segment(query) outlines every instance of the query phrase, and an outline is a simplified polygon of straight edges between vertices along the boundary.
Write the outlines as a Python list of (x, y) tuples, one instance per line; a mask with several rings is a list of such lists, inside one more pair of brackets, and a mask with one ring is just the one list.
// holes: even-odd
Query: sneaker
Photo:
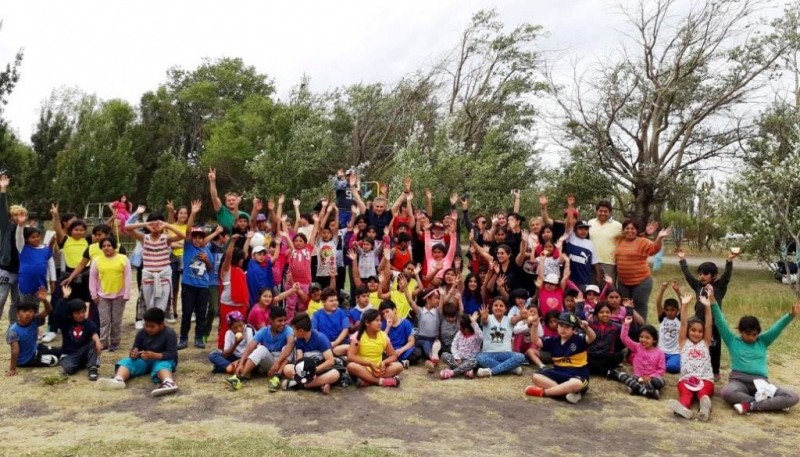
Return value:
[(102, 378), (97, 381), (97, 385), (99, 389), (104, 390), (118, 390), (125, 389), (126, 383), (115, 378)]
[(432, 360), (427, 360), (425, 363), (426, 371), (427, 369), (428, 373), (434, 373), (436, 369), (436, 362)]
[(158, 397), (174, 393), (178, 391), (178, 385), (171, 381), (165, 381), (157, 388), (151, 391), (151, 396)]
[(135, 328), (136, 330), (140, 330), (144, 328), (144, 321), (142, 320), (137, 320), (135, 323)]
[(410, 366), (409, 360), (405, 359), (407, 360), (403, 360), (402, 363), (404, 370), (408, 370)]
[(523, 369), (521, 365), (510, 372), (516, 375), (521, 376), (523, 373)]
[(576, 393), (567, 393), (565, 397), (566, 401), (572, 404), (577, 404), (582, 398), (582, 394), (578, 392), (574, 392)]
[(49, 343), (53, 341), (56, 337), (56, 333), (51, 331), (44, 334), (46, 335), (43, 336), (41, 341), (44, 343)]
[(240, 378), (239, 378), (235, 375), (232, 376), (224, 380), (225, 383), (234, 390), (240, 390), (242, 387), (242, 382)]
[(705, 422), (709, 420), (710, 416), (711, 408), (712, 404), (711, 403), (711, 399), (707, 396), (703, 396), (700, 400), (700, 407), (698, 415), (698, 419)]
[(178, 321), (174, 318), (166, 318), (165, 321), (169, 324), (176, 324), (177, 322)]
[(396, 376), (388, 378), (382, 378), (381, 386), (384, 387), (399, 387), (400, 383), (400, 379)]
[(483, 378), (486, 377), (491, 377), (492, 373), (491, 374), (491, 369), (487, 368), (479, 368), (477, 371), (477, 377)]
[(297, 386), (297, 382), (295, 380), (291, 379), (285, 379), (281, 382), (280, 387), (280, 389), (285, 391), (293, 388)]
[(360, 378), (357, 378), (356, 381), (356, 387), (358, 388), (362, 388), (370, 386), (370, 384)]
[(186, 349), (188, 346), (188, 339), (184, 338), (181, 338), (178, 343), (177, 348), (179, 350)]
[(748, 402), (742, 402), (737, 404), (736, 405), (735, 403), (734, 408), (740, 415), (747, 414), (751, 411), (752, 403)]
[(279, 390), (281, 386), (281, 384), (280, 379), (276, 376), (272, 376), (268, 381), (267, 385), (269, 392), (275, 392)]
[(441, 370), (439, 374), (441, 379), (444, 380), (451, 378), (455, 375), (454, 374), (453, 370), (447, 369), (443, 370)]
[(646, 389), (645, 395), (646, 397), (651, 399), (658, 400), (660, 399), (660, 391), (657, 389)]
[(194, 344), (195, 348), (204, 349), (206, 347), (202, 339), (203, 338), (198, 337), (196, 339), (195, 337), (195, 342)]
[(544, 389), (538, 386), (534, 385), (530, 385), (525, 388), (524, 392), (526, 396), (540, 397), (544, 397)]
[(98, 368), (99, 367), (93, 366), (88, 368), (88, 379), (91, 381), (97, 381), (99, 377)]
[(190, 319), (192, 323), (196, 322), (196, 315), (194, 314), (192, 314), (191, 319)]
[(669, 408), (671, 409), (674, 414), (687, 419), (692, 419), (694, 416), (694, 412), (684, 406), (676, 400), (670, 400), (668, 403)]

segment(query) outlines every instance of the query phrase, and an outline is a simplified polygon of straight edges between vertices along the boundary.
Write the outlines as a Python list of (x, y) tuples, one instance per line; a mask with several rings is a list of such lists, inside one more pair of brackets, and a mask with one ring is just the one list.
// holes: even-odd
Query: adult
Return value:
[[(588, 239), (589, 233), (589, 224), (584, 221), (578, 221), (575, 225), (573, 230), (568, 230), (568, 234), (564, 248), (564, 253), (569, 257), (571, 268), (570, 280), (583, 290), (590, 284), (603, 284), (603, 272), (599, 265), (595, 248), (593, 244), (593, 240)], [(567, 222), (571, 222), (570, 218)]]
[(600, 267), (606, 275), (609, 275), (615, 283), (617, 279), (615, 254), (617, 239), (622, 235), (622, 224), (611, 217), (612, 209), (611, 203), (606, 200), (601, 200), (596, 204), (595, 211), (595, 218), (588, 221), (589, 229), (589, 236), (593, 243)]
[[(617, 242), (615, 253), (615, 259), (618, 277), (617, 288), (622, 298), (630, 298), (634, 303), (634, 309), (647, 321), (648, 302), (653, 286), (652, 274), (648, 261), (648, 257), (656, 254), (661, 250), (663, 238), (672, 234), (669, 228), (660, 231), (654, 241), (639, 236), (640, 232), (635, 221), (628, 219), (622, 225), (622, 236)], [(658, 227), (658, 223), (654, 221), (648, 224), (646, 232), (650, 236)]]
[(357, 188), (355, 175), (350, 175), (350, 186), (352, 194), (361, 213), (365, 215), (367, 226), (374, 226), (378, 234), (384, 233), (384, 229), (391, 224), (392, 218), (392, 214), (389, 210), (388, 205), (388, 201), (383, 197), (378, 197), (373, 200), (371, 209), (367, 209), (367, 207), (360, 195)]
[[(19, 267), (19, 258), (15, 243), (16, 224), (12, 222), (9, 216), (9, 210), (7, 198), (7, 190), (10, 183), (10, 178), (3, 173), (0, 177), (0, 317), (2, 315), (5, 304), (9, 296), (11, 297), (11, 305), (9, 311), (15, 314), (16, 305), (19, 301), (19, 296), (17, 284)], [(17, 317), (9, 314), (9, 322), (12, 322)]]
[(225, 206), (223, 207), (222, 202), (219, 197), (216, 185), (216, 170), (210, 167), (208, 175), (211, 199), (218, 224), (226, 228), (231, 231), (233, 231), (235, 221), (240, 217), (246, 217), (249, 221), (249, 216), (246, 212), (238, 210), (242, 199), (238, 193), (234, 192), (225, 192)]

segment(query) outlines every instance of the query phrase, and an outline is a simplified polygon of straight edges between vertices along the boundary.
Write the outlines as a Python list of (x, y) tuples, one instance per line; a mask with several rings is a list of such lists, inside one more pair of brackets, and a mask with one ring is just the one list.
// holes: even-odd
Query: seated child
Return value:
[(265, 288), (260, 291), (258, 301), (250, 310), (247, 315), (247, 324), (256, 331), (269, 325), (270, 321), (270, 310), (272, 306), (279, 303), (289, 296), (297, 293), (300, 289), (299, 284), (295, 284), (290, 288), (279, 295), (275, 296), (271, 288)]
[(526, 358), (521, 354), (512, 350), (512, 336), (513, 326), (518, 322), (528, 317), (527, 309), (520, 310), (519, 314), (515, 316), (506, 316), (506, 301), (501, 297), (495, 297), (492, 304), (492, 312), (490, 316), (488, 305), (484, 305), (481, 310), (480, 315), (483, 326), (483, 348), (476, 358), (480, 367), (477, 372), (477, 377), (488, 377), (510, 372), (518, 375), (522, 374), (522, 365)]
[(319, 331), (312, 329), (311, 318), (304, 312), (294, 316), (291, 323), (295, 336), (295, 361), (300, 361), (307, 357), (313, 357), (316, 361), (315, 370), (310, 379), (305, 382), (299, 383), (294, 379), (296, 372), (294, 364), (286, 364), (283, 369), (283, 374), (285, 378), (281, 384), (281, 389), (285, 390), (298, 385), (306, 389), (319, 388), (323, 394), (330, 394), (331, 385), (339, 381), (340, 373), (334, 368), (335, 362), (329, 339)]
[[(664, 282), (661, 285), (656, 302), (658, 319), (659, 319), (659, 336), (658, 347), (664, 352), (665, 356), (666, 371), (669, 373), (680, 373), (680, 350), (678, 342), (681, 322), (679, 314), (679, 304), (677, 300), (673, 298), (663, 299), (663, 295), (669, 283)], [(672, 281), (672, 288), (680, 298), (680, 291), (677, 281)]]
[(318, 311), (323, 308), (323, 301), (321, 298), (322, 289), (318, 283), (312, 283), (309, 287), (307, 295), (301, 290), (298, 294), (301, 301), (307, 303), (307, 308), (306, 312), (308, 313), (309, 317), (313, 318), (313, 315)]
[(338, 294), (334, 288), (325, 288), (322, 292), (320, 298), (323, 304), (323, 308), (314, 314), (312, 318), (312, 329), (318, 331), (329, 339), (334, 356), (342, 356), (346, 355), (348, 350), (349, 320), (346, 312), (339, 307)]
[[(88, 379), (95, 382), (99, 377), (100, 355), (103, 349), (99, 336), (99, 329), (93, 321), (87, 319), (87, 308), (83, 300), (77, 298), (67, 301), (68, 318), (58, 320), (57, 324), (61, 332), (63, 340), (62, 349), (62, 356), (59, 363), (63, 374), (70, 375), (74, 374), (80, 369), (88, 366)], [(69, 286), (63, 286), (64, 300), (68, 299), (71, 293)]]
[(160, 386), (150, 392), (152, 396), (156, 397), (177, 392), (178, 387), (173, 378), (173, 374), (177, 366), (178, 358), (176, 333), (164, 323), (165, 316), (164, 311), (158, 308), (150, 308), (144, 314), (144, 328), (137, 332), (132, 349), (127, 357), (116, 363), (114, 378), (103, 378), (98, 381), (98, 387), (105, 390), (114, 389), (125, 389), (126, 381), (135, 377), (149, 374), (154, 383), (160, 382)]
[(412, 307), (417, 317), (418, 325), (418, 331), (415, 338), (415, 350), (410, 360), (411, 364), (424, 357), (426, 360), (425, 365), (427, 370), (432, 373), (435, 370), (439, 360), (438, 355), (441, 344), (439, 340), (439, 325), (441, 317), (440, 302), (440, 293), (438, 288), (429, 288), (420, 293), (420, 298), (424, 302), (424, 306), (420, 307), (416, 302), (412, 302)]
[(625, 384), (632, 395), (639, 394), (655, 400), (660, 399), (660, 391), (665, 385), (664, 374), (666, 370), (664, 353), (657, 347), (658, 341), (658, 331), (651, 325), (647, 325), (641, 328), (638, 343), (633, 341), (629, 335), (630, 326), (633, 321), (633, 316), (626, 317), (621, 330), (621, 340), (629, 350), (632, 358), (631, 362), (634, 376), (618, 370), (612, 370), (608, 376)]
[(790, 390), (777, 386), (773, 395), (764, 398), (757, 394), (756, 381), (768, 381), (767, 350), (789, 323), (800, 314), (800, 301), (796, 302), (789, 311), (779, 319), (766, 331), (762, 333), (759, 320), (753, 316), (742, 316), (737, 327), (738, 336), (731, 331), (719, 306), (715, 301), (715, 289), (706, 285), (706, 294), (711, 302), (714, 321), (729, 351), (731, 360), (731, 371), (728, 384), (722, 389), (720, 396), (740, 414), (752, 412), (774, 411), (787, 409), (797, 404), (800, 399), (796, 393)]
[(469, 316), (465, 314), (460, 315), (459, 324), (460, 328), (453, 341), (449, 351), (444, 351), (442, 355), (442, 359), (448, 366), (448, 368), (440, 371), (440, 379), (445, 380), (457, 375), (463, 375), (469, 378), (474, 377), (474, 371), (477, 366), (476, 356), (480, 351), (483, 335), (479, 325), (477, 323), (479, 316), (479, 312), (475, 312)]
[(38, 342), (38, 327), (44, 324), (46, 316), (53, 310), (47, 299), (47, 289), (39, 289), (35, 296), (44, 304), (44, 310), (36, 314), (37, 305), (29, 300), (18, 302), (16, 309), (16, 315), (17, 321), (11, 324), (6, 333), (6, 339), (10, 347), (11, 354), (7, 376), (16, 376), (18, 367), (51, 367), (57, 365), (61, 352), (59, 348), (52, 348)]
[(233, 376), (226, 381), (235, 389), (240, 388), (240, 378), (248, 378), (253, 371), (257, 369), (269, 375), (268, 387), (270, 391), (277, 391), (280, 385), (278, 377), (286, 364), (291, 359), (295, 337), (292, 328), (286, 325), (287, 310), (274, 304), (270, 311), (270, 325), (257, 331), (242, 352), (239, 363), (236, 367)]
[(208, 358), (212, 365), (212, 372), (233, 374), (240, 363), (240, 357), (249, 343), (253, 338), (255, 333), (253, 328), (245, 324), (245, 319), (241, 312), (237, 311), (233, 311), (226, 316), (228, 323), (223, 350), (215, 350), (208, 354)]
[[(572, 314), (564, 312), (558, 321), (558, 336), (541, 338), (535, 337), (534, 346), (544, 349), (552, 354), (554, 367), (534, 374), (532, 378), (533, 384), (528, 386), (525, 390), (525, 395), (540, 397), (565, 397), (566, 401), (573, 404), (579, 402), (588, 388), (589, 376), (587, 351), (588, 345), (592, 343), (596, 336), (586, 321), (580, 321)], [(532, 339), (536, 334), (533, 329), (539, 325), (538, 319), (534, 318), (532, 324)], [(579, 328), (583, 328), (585, 335), (575, 332)]]
[(361, 316), (363, 312), (372, 307), (370, 300), (370, 293), (368, 287), (363, 285), (356, 288), (355, 293), (355, 305), (349, 310), (348, 314), (350, 325), (350, 332), (351, 334), (356, 332), (360, 323)]
[(357, 379), (357, 386), (362, 387), (369, 385), (378, 385), (382, 387), (399, 387), (400, 380), (398, 375), (404, 370), (401, 363), (397, 361), (397, 354), (387, 336), (381, 329), (380, 311), (373, 309), (369, 309), (363, 313), (360, 326), (355, 338), (349, 348), (347, 370), (349, 374)]
[(621, 325), (611, 319), (611, 308), (607, 301), (601, 301), (594, 308), (594, 318), (590, 325), (596, 336), (595, 341), (588, 347), (588, 365), (590, 373), (594, 375), (598, 375), (607, 376), (621, 364), (624, 358), (623, 348), (625, 348), (620, 338), (621, 330)]
[(384, 321), (381, 328), (387, 335), (393, 347), (396, 347), (397, 359), (406, 369), (410, 364), (410, 359), (414, 353), (415, 345), (415, 338), (413, 325), (408, 319), (400, 318), (397, 314), (396, 304), (389, 300), (384, 300), (379, 307), (379, 311), (381, 316)]
[(442, 308), (443, 319), (440, 320), (439, 335), (439, 340), (441, 344), (440, 353), (447, 352), (451, 352), (451, 346), (454, 339), (460, 328), (459, 319), (459, 305), (453, 302), (446, 302)]

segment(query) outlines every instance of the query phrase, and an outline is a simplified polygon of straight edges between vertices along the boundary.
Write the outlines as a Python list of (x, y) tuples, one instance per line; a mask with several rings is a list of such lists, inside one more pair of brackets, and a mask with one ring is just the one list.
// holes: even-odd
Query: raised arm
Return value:
[(362, 214), (366, 212), (366, 206), (362, 199), (360, 195), (360, 191), (357, 185), (357, 174), (351, 174), (349, 178), (349, 183), (353, 197), (353, 198), (357, 205), (359, 210)]
[[(59, 244), (64, 241), (66, 235), (63, 230), (61, 222), (57, 202), (51, 205), (50, 211), (52, 218), (53, 228), (56, 234), (56, 240)], [(7, 210), (0, 215), (0, 216), (7, 221)], [(1, 198), (6, 199), (4, 191)]]
[[(680, 328), (678, 336), (679, 346), (681, 349), (687, 339), (688, 323), (688, 319), (689, 319), (687, 310), (688, 306), (695, 298), (692, 294), (687, 294), (681, 298), (680, 323)], [(704, 334), (704, 338), (708, 338), (707, 344), (710, 344), (711, 336), (711, 328), (712, 322), (710, 308), (710, 306), (706, 308), (707, 314), (705, 320), (705, 324), (707, 328), (706, 332)], [(663, 287), (662, 289), (659, 295), (663, 295)], [(661, 311), (659, 311), (660, 316)]]
[(656, 304), (657, 316), (661, 316), (663, 312), (663, 298), (665, 290), (669, 287), (669, 283), (663, 281), (660, 285), (656, 300)]
[(428, 217), (432, 220), (433, 220), (433, 213), (432, 196), (432, 192), (429, 188), (425, 188), (425, 204), (426, 212), (428, 213)]
[(258, 198), (254, 196), (252, 204), (252, 208), (250, 216), (250, 227), (252, 231), (257, 231), (257, 218), (259, 213), (263, 208), (263, 202)]
[(511, 191), (514, 198), (513, 205), (513, 212), (515, 213), (519, 213), (520, 209), (520, 191), (519, 189), (515, 189)]
[(219, 197), (217, 188), (216, 183), (216, 172), (215, 168), (209, 168), (209, 173), (208, 173), (210, 196), (215, 213), (218, 212), (222, 207), (222, 203)]
[(195, 218), (202, 208), (202, 202), (199, 200), (193, 200), (191, 205), (191, 209), (190, 214), (187, 221), (186, 228), (184, 232), (184, 237), (189, 238), (195, 223)]
[(544, 224), (552, 225), (554, 221), (549, 215), (548, 210), (548, 197), (544, 194), (540, 194), (539, 199), (541, 215)]

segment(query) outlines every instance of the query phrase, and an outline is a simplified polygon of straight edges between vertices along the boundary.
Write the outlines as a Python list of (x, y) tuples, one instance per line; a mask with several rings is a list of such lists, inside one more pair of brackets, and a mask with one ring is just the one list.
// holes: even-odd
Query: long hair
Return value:
[(368, 323), (369, 323), (380, 317), (380, 312), (374, 308), (370, 308), (363, 312), (361, 318), (357, 335), (357, 338), (359, 341), (365, 331)]

